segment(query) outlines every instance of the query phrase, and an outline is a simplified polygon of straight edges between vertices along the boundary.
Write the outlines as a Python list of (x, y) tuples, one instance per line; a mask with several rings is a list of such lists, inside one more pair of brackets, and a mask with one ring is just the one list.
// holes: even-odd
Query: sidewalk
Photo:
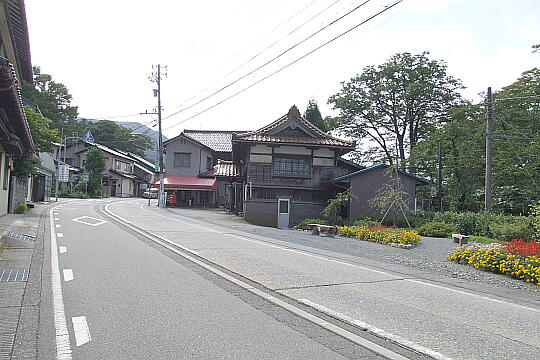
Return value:
[(43, 242), (46, 215), (44, 211), (49, 207), (45, 204), (36, 204), (34, 208), (24, 214), (6, 214), (0, 218), (0, 359), (37, 359), (37, 354), (39, 319), (39, 312), (41, 292), (41, 283), (43, 256)]

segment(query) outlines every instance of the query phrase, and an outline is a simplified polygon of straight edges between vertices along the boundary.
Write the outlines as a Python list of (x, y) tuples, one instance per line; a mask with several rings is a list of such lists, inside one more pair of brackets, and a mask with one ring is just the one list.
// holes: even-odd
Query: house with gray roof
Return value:
[(229, 182), (238, 175), (238, 170), (232, 163), (232, 136), (235, 131), (205, 130), (185, 130), (179, 135), (164, 142), (165, 190), (170, 194), (175, 193), (176, 206), (211, 207), (219, 205), (225, 205), (229, 197)]
[[(369, 200), (375, 197), (378, 192), (388, 185), (395, 189), (397, 186), (403, 195), (402, 198), (407, 210), (415, 210), (416, 187), (431, 184), (431, 182), (400, 169), (392, 169), (389, 164), (378, 163), (363, 169), (332, 179), (342, 189), (350, 188), (354, 195), (349, 201), (347, 218), (352, 219), (365, 216), (381, 215), (381, 212), (370, 205)], [(389, 215), (402, 215), (401, 210), (397, 207), (391, 207), (387, 210)]]

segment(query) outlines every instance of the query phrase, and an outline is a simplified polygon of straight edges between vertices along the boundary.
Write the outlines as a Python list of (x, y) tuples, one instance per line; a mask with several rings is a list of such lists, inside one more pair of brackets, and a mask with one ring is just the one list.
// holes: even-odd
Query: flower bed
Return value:
[(360, 240), (375, 242), (385, 244), (394, 244), (403, 245), (408, 248), (418, 245), (421, 240), (420, 235), (416, 232), (412, 230), (406, 230), (381, 226), (338, 226), (338, 235), (356, 238)]
[(462, 246), (450, 252), (448, 259), (455, 262), (468, 265), (481, 270), (507, 275), (520, 280), (535, 284), (540, 285), (540, 257), (536, 255), (522, 255), (506, 250), (506, 245), (500, 248), (477, 246)]
[(507, 251), (511, 253), (516, 254), (523, 256), (535, 256), (540, 257), (540, 242), (534, 241), (527, 242), (521, 238), (519, 239), (514, 239), (508, 243), (503, 246)]

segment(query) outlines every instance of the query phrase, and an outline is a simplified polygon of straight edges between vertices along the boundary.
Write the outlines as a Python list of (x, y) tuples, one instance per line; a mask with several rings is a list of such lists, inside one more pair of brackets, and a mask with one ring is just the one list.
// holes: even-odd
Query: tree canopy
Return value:
[(35, 147), (38, 152), (52, 152), (54, 147), (53, 142), (59, 143), (61, 141), (57, 130), (50, 128), (52, 121), (46, 118), (29, 107), (24, 105), (24, 110), (29, 126), (32, 137)]
[(367, 66), (360, 75), (355, 76), (348, 82), (343, 82), (341, 91), (329, 98), (329, 103), (339, 112), (339, 116), (333, 119), (334, 125), (341, 133), (356, 139), (363, 148), (364, 158), (369, 161), (385, 161), (390, 163), (403, 162), (409, 155), (418, 142), (428, 137), (430, 133), (448, 121), (448, 110), (461, 99), (457, 91), (462, 87), (461, 82), (447, 74), (447, 66), (443, 61), (429, 60), (427, 51), (416, 56), (406, 52), (393, 55), (386, 63), (376, 66)]
[[(540, 70), (535, 68), (525, 72), (513, 83), (494, 93), (493, 190), (493, 206), (495, 211), (514, 214), (527, 213), (531, 204), (536, 203), (540, 198), (540, 124)], [(461, 211), (479, 211), (483, 209), (484, 198), (486, 125), (485, 124), (486, 110), (485, 103), (475, 104), (464, 103), (449, 110), (449, 122), (426, 139), (417, 144), (410, 159), (409, 164), (415, 171), (432, 180), (437, 178), (437, 148), (439, 141), (443, 149), (443, 198), (446, 209)]]
[(326, 132), (328, 130), (324, 120), (318, 107), (317, 103), (315, 99), (310, 99), (308, 103), (308, 105), (304, 114), (304, 118), (321, 130)]
[[(86, 131), (90, 130), (94, 137), (95, 141), (106, 146), (130, 152), (144, 157), (144, 151), (154, 149), (154, 142), (150, 137), (140, 134), (136, 134), (112, 121), (106, 120), (95, 121), (78, 118), (78, 108), (71, 105), (72, 96), (64, 84), (54, 81), (51, 75), (42, 72), (39, 66), (34, 66), (34, 85), (24, 82), (21, 95), (38, 106), (45, 119), (30, 115), (36, 126), (36, 132), (39, 128), (38, 141), (41, 135), (45, 137), (41, 145), (47, 148), (45, 141), (60, 141), (59, 139), (51, 140), (52, 132), (56, 129), (58, 134), (62, 131), (67, 136), (77, 136), (81, 138)], [(47, 124), (48, 132), (43, 129), (43, 124)]]

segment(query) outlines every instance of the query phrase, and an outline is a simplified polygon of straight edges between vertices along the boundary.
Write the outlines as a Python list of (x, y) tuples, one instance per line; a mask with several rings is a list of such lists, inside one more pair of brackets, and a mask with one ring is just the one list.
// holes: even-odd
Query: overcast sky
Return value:
[[(156, 86), (148, 80), (154, 64), (167, 65), (167, 76), (162, 82), (163, 126), (168, 137), (175, 136), (184, 129), (251, 130), (261, 127), (281, 116), (295, 103), (303, 113), (310, 98), (315, 98), (324, 116), (332, 114), (326, 99), (340, 90), (340, 83), (360, 73), (365, 66), (380, 64), (397, 52), (418, 53), (429, 50), (431, 59), (447, 61), (449, 75), (461, 79), (467, 88), (462, 94), (467, 98), (479, 101), (478, 94), (490, 86), (496, 89), (511, 84), (522, 72), (540, 65), (540, 54), (531, 54), (531, 46), (540, 42), (540, 0), (406, 0), (310, 55), (236, 96), (190, 120), (185, 120), (211, 107), (281, 68), (370, 17), (393, 1), (372, 0), (266, 66), (214, 95), (213, 93), (250, 72), (364, 2), (345, 0), (222, 0), (192, 1), (170, 0), (26, 0), (26, 6), (33, 63), (67, 86), (82, 117), (144, 122), (152, 121), (151, 116), (135, 114), (156, 109), (157, 101), (152, 90)], [(207, 96), (207, 100), (185, 109)]]

